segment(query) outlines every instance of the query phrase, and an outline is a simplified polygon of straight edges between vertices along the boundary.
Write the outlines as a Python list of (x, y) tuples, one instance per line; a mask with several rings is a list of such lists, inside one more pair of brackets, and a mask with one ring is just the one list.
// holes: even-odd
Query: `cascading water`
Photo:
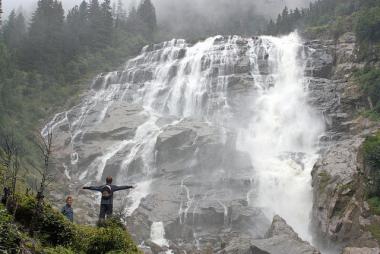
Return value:
[[(267, 53), (269, 66), (274, 72), (270, 77), (270, 83), (264, 82), (264, 86), (260, 87), (256, 101), (251, 104), (253, 115), (249, 124), (249, 128), (241, 131), (239, 144), (243, 150), (250, 152), (254, 168), (254, 177), (257, 181), (256, 191), (251, 201), (257, 206), (264, 208), (271, 217), (277, 213), (287, 220), (304, 239), (311, 240), (308, 228), (308, 224), (312, 206), (311, 170), (318, 157), (318, 148), (317, 144), (319, 136), (323, 133), (323, 123), (319, 114), (308, 105), (307, 80), (304, 75), (305, 59), (301, 54), (303, 46), (296, 33), (283, 38), (274, 38), (266, 37), (262, 39), (268, 41)], [(252, 73), (260, 80), (261, 76), (255, 68)], [(254, 50), (253, 59), (256, 59), (258, 51)]]
[[(262, 236), (272, 216), (279, 213), (306, 239), (310, 239), (308, 232), (309, 214), (311, 207), (310, 171), (317, 157), (319, 135), (323, 132), (322, 120), (308, 103), (307, 78), (303, 75), (308, 53), (295, 33), (282, 38), (265, 37), (249, 38), (216, 36), (191, 46), (182, 40), (174, 40), (160, 44), (145, 47), (141, 55), (127, 62), (123, 70), (100, 76), (95, 80), (91, 90), (81, 104), (66, 112), (57, 114), (44, 130), (53, 129), (64, 179), (81, 183), (100, 182), (108, 174), (114, 175), (118, 183), (128, 182), (136, 184), (137, 188), (122, 198), (124, 211), (130, 220), (130, 227), (137, 232), (136, 239), (141, 240), (155, 238), (156, 242), (167, 241), (163, 236), (173, 241), (179, 237), (198, 246), (203, 242), (213, 241), (211, 235), (225, 234), (227, 229), (243, 231), (257, 237)], [(150, 222), (139, 223), (141, 216)]]

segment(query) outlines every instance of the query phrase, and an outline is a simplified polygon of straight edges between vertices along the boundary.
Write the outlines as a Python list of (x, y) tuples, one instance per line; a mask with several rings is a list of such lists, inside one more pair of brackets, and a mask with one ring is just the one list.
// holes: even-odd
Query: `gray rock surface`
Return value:
[[(55, 127), (55, 146), (57, 157), (57, 180), (61, 185), (52, 192), (53, 201), (60, 204), (66, 194), (76, 194), (76, 212), (78, 222), (96, 222), (98, 208), (98, 196), (94, 193), (82, 191), (81, 187), (86, 184), (100, 184), (106, 175), (115, 176), (118, 184), (138, 183), (147, 178), (151, 181), (150, 191), (142, 197), (133, 213), (126, 219), (129, 230), (138, 244), (151, 238), (151, 227), (154, 222), (163, 222), (165, 234), (171, 249), (191, 253), (203, 252), (276, 254), (319, 253), (315, 248), (302, 240), (284, 220), (276, 216), (271, 225), (260, 208), (248, 203), (248, 194), (257, 184), (252, 177), (254, 169), (249, 155), (236, 149), (236, 135), (234, 121), (245, 125), (252, 112), (247, 106), (255, 100), (259, 89), (269, 89), (274, 84), (267, 51), (261, 45), (261, 38), (249, 41), (258, 47), (256, 69), (252, 69), (253, 62), (247, 55), (249, 39), (240, 38), (235, 41), (236, 61), (227, 65), (217, 57), (204, 57), (199, 68), (213, 80), (208, 92), (199, 101), (203, 115), (214, 117), (214, 112), (221, 119), (230, 119), (225, 124), (226, 128), (220, 128), (218, 121), (211, 123), (203, 117), (192, 119), (182, 116), (184, 108), (179, 108), (177, 117), (164, 102), (169, 96), (165, 87), (159, 89), (155, 95), (158, 99), (145, 106), (160, 109), (161, 116), (150, 114), (143, 106), (142, 98), (149, 100), (148, 93), (159, 85), (151, 81), (157, 73), (155, 67), (172, 56), (173, 63), (162, 78), (169, 83), (178, 76), (179, 63), (189, 52), (181, 46), (185, 42), (177, 40), (178, 49), (168, 56), (166, 48), (170, 42), (147, 46), (144, 52), (151, 52), (147, 58), (138, 57), (128, 62), (124, 70), (101, 75), (95, 80), (89, 93), (79, 105), (66, 112), (57, 115), (51, 124)], [(363, 179), (362, 175), (366, 173), (359, 154), (363, 138), (375, 128), (367, 119), (357, 118), (357, 112), (366, 107), (358, 85), (350, 77), (351, 70), (363, 66), (356, 62), (354, 34), (344, 34), (337, 42), (326, 40), (317, 40), (306, 42), (300, 54), (308, 56), (305, 85), (309, 86), (309, 102), (323, 114), (327, 128), (325, 135), (321, 138), (321, 157), (313, 171), (314, 206), (312, 214), (314, 231), (317, 239), (329, 243), (339, 243), (353, 248), (344, 251), (355, 251), (354, 246), (366, 252), (365, 247), (376, 249), (378, 245), (366, 228), (377, 219), (369, 215), (368, 205), (364, 200)], [(227, 52), (230, 46), (226, 37), (216, 37), (214, 47), (207, 55), (216, 55)], [(130, 206), (136, 197), (124, 193), (115, 195), (116, 210)], [(147, 252), (158, 253), (166, 250), (150, 242)], [(141, 144), (145, 136), (151, 137), (151, 144)], [(138, 129), (145, 124), (149, 125), (146, 131)], [(186, 66), (183, 71), (190, 72), (193, 66)], [(225, 108), (228, 103), (228, 110), (217, 112), (221, 108)], [(260, 75), (260, 79), (255, 79), (254, 75)], [(225, 81), (221, 87), (220, 80)]]
[(360, 248), (348, 247), (343, 250), (342, 254), (378, 254), (380, 253), (380, 249), (378, 248), (366, 248), (368, 247)]
[(315, 89), (316, 95), (321, 94), (326, 96), (314, 96), (319, 100), (312, 102), (324, 107), (324, 114), (327, 125), (326, 136), (321, 141), (326, 145), (321, 157), (315, 165), (312, 173), (313, 197), (314, 195), (312, 216), (315, 239), (326, 247), (332, 244), (344, 246), (351, 246), (344, 249), (343, 253), (367, 253), (366, 251), (376, 250), (378, 243), (368, 231), (368, 226), (377, 222), (370, 214), (368, 205), (366, 201), (366, 172), (362, 156), (362, 143), (367, 135), (379, 128), (379, 126), (362, 117), (358, 117), (358, 113), (366, 107), (366, 103), (359, 86), (351, 76), (353, 69), (362, 67), (362, 64), (357, 62), (355, 51), (355, 35), (348, 33), (342, 36), (335, 44), (324, 42), (334, 56), (334, 64), (327, 79), (314, 79), (311, 84)]
[(288, 253), (297, 254), (317, 254), (321, 253), (307, 242), (302, 240), (294, 230), (287, 224), (285, 220), (278, 216), (275, 216), (270, 227), (268, 231), (263, 239), (251, 239), (237, 238), (232, 241), (227, 247), (219, 252), (219, 253), (260, 254), (290, 254)]

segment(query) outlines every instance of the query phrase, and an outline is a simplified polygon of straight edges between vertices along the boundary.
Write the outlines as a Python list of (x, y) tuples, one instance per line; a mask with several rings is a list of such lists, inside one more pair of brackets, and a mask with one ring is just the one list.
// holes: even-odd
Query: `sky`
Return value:
[[(277, 12), (277, 8), (272, 8), (277, 6), (280, 10), (285, 5), (291, 8), (298, 6), (305, 6), (311, 0), (251, 0), (257, 2), (264, 7), (264, 10), (271, 10), (275, 9)], [(2, 0), (3, 8), (6, 16), (12, 9), (17, 9), (21, 6), (25, 11), (29, 11), (34, 9), (37, 0)], [(154, 4), (156, 5), (158, 10), (159, 10), (165, 7), (172, 1), (183, 1), (181, 0), (153, 0)], [(77, 4), (81, 4), (79, 3), (83, 0), (61, 0), (65, 8), (70, 8)], [(123, 0), (124, 4), (127, 5), (132, 3), (137, 0)], [(203, 0), (206, 5), (209, 0)], [(236, 1), (232, 0), (230, 1)]]
[[(2, 0), (3, 10), (5, 14), (6, 17), (12, 9), (17, 9), (21, 6), (23, 10), (29, 13), (30, 13), (30, 10), (34, 10), (37, 0)], [(65, 9), (67, 9), (79, 4), (83, 1), (81, 0), (61, 0)], [(134, 0), (124, 0), (122, 1), (126, 4), (129, 2), (134, 2)]]

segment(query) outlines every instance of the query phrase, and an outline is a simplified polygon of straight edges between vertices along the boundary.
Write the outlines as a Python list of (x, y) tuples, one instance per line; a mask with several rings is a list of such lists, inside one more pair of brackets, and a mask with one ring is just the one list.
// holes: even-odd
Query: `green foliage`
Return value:
[[(0, 31), (0, 134), (3, 134), (3, 130), (10, 130), (16, 135), (25, 151), (22, 155), (26, 161), (36, 162), (40, 160), (38, 151), (34, 143), (33, 137), (41, 126), (42, 122), (55, 113), (59, 108), (72, 106), (78, 99), (80, 94), (87, 86), (91, 78), (97, 73), (110, 70), (120, 65), (129, 57), (136, 55), (142, 47), (153, 39), (153, 34), (140, 32), (147, 30), (148, 24), (141, 24), (138, 31), (132, 32), (127, 27), (127, 16), (119, 14), (118, 27), (116, 27), (109, 0), (84, 2), (68, 11), (66, 21), (61, 2), (57, 0), (39, 0), (28, 30), (26, 30), (25, 20), (21, 13), (13, 11), (4, 23), (4, 27)], [(144, 12), (150, 15), (149, 21), (155, 15), (153, 5), (150, 5), (150, 12)], [(124, 13), (123, 8), (120, 3), (118, 13)], [(34, 176), (29, 178), (28, 182), (34, 182)], [(33, 169), (30, 174), (33, 175)]]
[(373, 121), (380, 122), (380, 113), (377, 112), (373, 110), (367, 110), (363, 112), (362, 111), (362, 115), (367, 118), (371, 119)]
[(355, 30), (357, 37), (360, 41), (372, 41), (370, 42), (379, 41), (380, 39), (380, 6), (377, 6), (379, 7), (365, 9), (359, 12), (357, 18), (356, 27), (355, 25)]
[(370, 225), (369, 224), (368, 229), (371, 233), (374, 238), (378, 241), (380, 241), (380, 225), (376, 223)]
[[(367, 186), (367, 194), (369, 198), (372, 198), (380, 195), (380, 132), (375, 135), (367, 137), (363, 145), (363, 152), (365, 164), (368, 169), (370, 181), (368, 181)], [(377, 201), (376, 199), (373, 199), (372, 202)], [(371, 203), (374, 204), (376, 203)]]
[(272, 34), (281, 34), (288, 33), (296, 29), (300, 29), (307, 32), (305, 34), (315, 37), (321, 36), (321, 31), (325, 35), (331, 36), (337, 38), (344, 33), (350, 31), (355, 32), (359, 41), (374, 42), (380, 40), (380, 1), (376, 0), (318, 0), (311, 3), (309, 7), (301, 10), (296, 9), (290, 11), (285, 7), (284, 11), (280, 14), (275, 22), (271, 20), (268, 24), (267, 29), (267, 33)]
[(356, 77), (358, 83), (361, 85), (366, 96), (370, 98), (371, 100), (374, 111), (380, 113), (380, 69), (374, 68), (365, 68), (362, 70), (360, 70), (355, 73), (355, 77)]
[[(62, 254), (81, 253), (102, 254), (111, 252), (114, 253), (140, 253), (124, 226), (119, 219), (115, 217), (105, 221), (101, 227), (97, 227), (82, 225), (77, 225), (70, 222), (48, 204), (44, 204), (43, 212), (39, 215), (37, 235), (37, 242), (42, 244), (40, 252), (46, 254)], [(3, 245), (8, 249), (13, 249), (18, 250), (22, 239), (26, 240), (17, 228), (12, 218), (5, 209), (0, 207), (0, 233), (6, 237), (0, 239), (0, 251)], [(20, 200), (15, 219), (25, 230), (28, 230), (31, 224), (36, 204), (35, 198), (30, 196), (19, 196)]]
[(56, 246), (58, 247), (53, 247), (45, 248), (41, 251), (42, 253), (43, 254), (74, 254), (75, 252), (68, 248), (62, 247), (64, 246)]
[[(60, 213), (54, 209), (49, 205), (45, 204), (43, 208), (43, 213), (38, 215), (39, 218), (38, 223), (38, 227), (39, 237), (41, 241), (47, 244), (58, 245), (66, 245), (70, 244), (75, 235), (75, 231), (73, 228), (71, 223)], [(16, 220), (26, 226), (30, 228), (32, 222), (32, 218), (36, 216), (34, 213), (36, 206), (36, 201), (34, 197), (28, 196), (21, 196), (19, 206), (16, 212)]]
[(373, 214), (380, 215), (380, 198), (378, 197), (373, 197), (367, 200), (367, 201), (370, 207), (370, 209)]
[(80, 241), (74, 241), (72, 245), (74, 250), (80, 251), (86, 253), (90, 253), (99, 254), (106, 253), (112, 251), (121, 251), (124, 253), (139, 253), (138, 249), (131, 239), (128, 233), (123, 229), (114, 225), (109, 225), (106, 227), (101, 227), (97, 228), (85, 226), (77, 226), (77, 237), (81, 239)]
[(376, 169), (380, 170), (380, 132), (376, 134), (377, 135), (367, 137), (367, 138), (364, 143), (363, 148), (364, 146), (364, 156), (367, 163), (372, 167)]
[(16, 226), (13, 222), (12, 218), (4, 208), (1, 204), (0, 206), (0, 252), (3, 253), (3, 251), (9, 251), (5, 253), (18, 253), (21, 240), (21, 235)]

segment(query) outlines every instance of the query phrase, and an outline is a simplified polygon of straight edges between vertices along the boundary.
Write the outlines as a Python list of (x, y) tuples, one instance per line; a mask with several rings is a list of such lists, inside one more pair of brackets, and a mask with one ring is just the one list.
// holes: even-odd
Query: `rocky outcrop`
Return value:
[(369, 211), (364, 204), (364, 185), (362, 177), (363, 171), (361, 158), (358, 156), (361, 144), (363, 139), (357, 138), (342, 141), (335, 144), (324, 154), (314, 167), (312, 174), (313, 178), (314, 195), (313, 206), (313, 221), (319, 232), (323, 232), (324, 239), (340, 242), (349, 242), (360, 238), (363, 233), (365, 218)]
[(323, 96), (317, 98), (327, 98), (327, 100), (319, 99), (319, 105), (325, 105), (325, 118), (327, 125), (327, 137), (322, 140), (326, 145), (321, 157), (315, 165), (312, 174), (313, 196), (313, 204), (312, 219), (316, 240), (328, 246), (332, 244), (344, 246), (351, 246), (344, 249), (343, 253), (378, 253), (378, 242), (369, 231), (369, 226), (375, 222), (376, 218), (372, 216), (366, 201), (366, 188), (367, 174), (362, 156), (362, 144), (366, 136), (378, 128), (375, 124), (368, 120), (358, 116), (357, 112), (366, 108), (366, 103), (361, 94), (360, 87), (352, 77), (352, 71), (356, 68), (360, 68), (363, 64), (356, 62), (355, 49), (355, 36), (349, 32), (336, 41), (335, 45), (327, 41), (327, 46), (334, 57), (334, 64), (331, 68), (332, 71), (325, 81), (318, 76), (315, 88), (318, 90), (327, 88), (334, 91), (335, 95), (328, 92)]
[(278, 216), (275, 216), (270, 227), (268, 231), (263, 239), (249, 239), (239, 238), (232, 240), (227, 247), (218, 253), (222, 254), (226, 253), (257, 254), (290, 254), (288, 253), (297, 254), (317, 254), (321, 253), (307, 242), (302, 240), (286, 222), (285, 220)]
[(348, 247), (343, 250), (342, 254), (376, 254), (380, 253), (380, 249), (378, 248), (368, 248), (366, 247), (362, 248)]

